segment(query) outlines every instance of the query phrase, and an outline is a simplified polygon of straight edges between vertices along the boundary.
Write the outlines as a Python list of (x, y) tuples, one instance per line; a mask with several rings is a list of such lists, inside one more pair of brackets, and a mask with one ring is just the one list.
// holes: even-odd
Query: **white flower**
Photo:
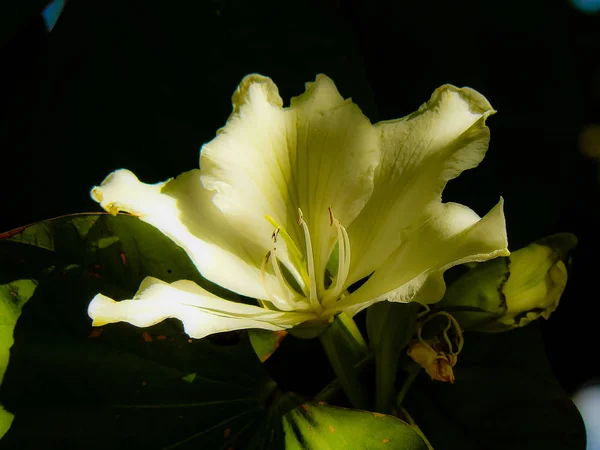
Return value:
[[(286, 109), (271, 78), (249, 74), (233, 94), (234, 111), (215, 139), (202, 147), (199, 168), (157, 185), (142, 184), (130, 170), (116, 170), (91, 195), (108, 212), (127, 211), (159, 229), (184, 249), (204, 277), (236, 293), (257, 299), (261, 307), (226, 301), (185, 280), (169, 284), (150, 277), (145, 279), (134, 299), (116, 302), (100, 294), (92, 300), (88, 310), (95, 326), (122, 320), (143, 328), (174, 316), (182, 321), (187, 334), (197, 339), (216, 332), (249, 328), (286, 329), (308, 321), (326, 321), (343, 310), (351, 316), (378, 301), (408, 302), (415, 299), (432, 304), (444, 295), (443, 271), (454, 265), (508, 255), (502, 200), (483, 218), (461, 204), (440, 202), (445, 183), (479, 164), (488, 148), (489, 132), (484, 120), (495, 112), (485, 98), (471, 89), (442, 86), (418, 111), (402, 119), (371, 124), (356, 105), (340, 96), (332, 80), (320, 74)], [(358, 289), (348, 294), (348, 286), (370, 275), (367, 281)]]

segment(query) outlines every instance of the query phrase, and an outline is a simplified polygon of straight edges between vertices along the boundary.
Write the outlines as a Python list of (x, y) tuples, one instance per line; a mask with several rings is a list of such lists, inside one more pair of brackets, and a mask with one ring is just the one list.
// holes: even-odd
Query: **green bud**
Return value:
[(502, 317), (487, 327), (485, 331), (502, 331), (523, 326), (540, 317), (547, 319), (557, 308), (562, 294), (566, 286), (568, 276), (565, 264), (560, 258), (559, 254), (551, 247), (534, 243), (511, 254), (509, 267), (510, 275), (503, 288), (506, 305), (506, 311)]
[(576, 236), (566, 233), (562, 233), (542, 239), (514, 252), (509, 256), (478, 264), (448, 287), (445, 297), (433, 309), (450, 312), (458, 321), (463, 329), (490, 332), (499, 332), (521, 327), (540, 317), (548, 319), (551, 313), (556, 310), (567, 282), (567, 269), (565, 263), (568, 257), (568, 253), (577, 243)]

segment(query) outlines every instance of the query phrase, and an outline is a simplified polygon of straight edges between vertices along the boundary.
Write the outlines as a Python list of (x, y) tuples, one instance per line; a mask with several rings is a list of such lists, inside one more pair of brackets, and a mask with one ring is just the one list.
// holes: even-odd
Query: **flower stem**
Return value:
[(365, 341), (354, 321), (344, 313), (340, 313), (334, 320), (328, 328), (320, 334), (319, 338), (331, 365), (342, 388), (350, 401), (355, 408), (367, 410), (369, 406), (367, 393), (359, 379), (359, 366), (368, 354), (368, 349)]
[(391, 352), (385, 351), (389, 349), (383, 347), (379, 347), (375, 349), (376, 390), (376, 398), (375, 411), (383, 413), (389, 413), (391, 409), (391, 405), (393, 400), (393, 394), (395, 391), (395, 384), (397, 373), (397, 368), (398, 356), (395, 351)]
[(396, 390), (395, 382), (397, 377), (398, 361), (403, 350), (407, 345), (414, 333), (419, 308), (419, 304), (411, 303), (406, 304), (398, 303), (382, 302), (371, 306), (367, 311), (367, 328), (371, 346), (375, 353), (376, 375), (376, 397), (375, 412), (390, 413), (392, 409)]
[(407, 392), (419, 373), (421, 368), (417, 363), (411, 363), (406, 370), (407, 373), (405, 379), (401, 388), (396, 397), (396, 408), (402, 408), (402, 403)]

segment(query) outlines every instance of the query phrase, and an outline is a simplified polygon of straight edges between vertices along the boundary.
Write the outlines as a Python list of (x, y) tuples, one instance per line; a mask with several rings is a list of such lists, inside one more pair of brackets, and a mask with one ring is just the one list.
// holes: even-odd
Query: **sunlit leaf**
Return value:
[(427, 450), (426, 444), (412, 427), (397, 418), (392, 416), (364, 411), (347, 409), (320, 403), (311, 402), (300, 405), (286, 414), (283, 418), (283, 425), (285, 436), (285, 450), (324, 450), (357, 449)]

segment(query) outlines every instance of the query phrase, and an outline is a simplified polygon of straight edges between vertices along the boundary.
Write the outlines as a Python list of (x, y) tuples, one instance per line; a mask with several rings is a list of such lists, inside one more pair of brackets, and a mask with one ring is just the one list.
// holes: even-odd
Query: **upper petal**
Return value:
[(429, 101), (416, 112), (402, 119), (377, 123), (381, 145), (381, 162), (376, 171), (374, 190), (370, 200), (348, 230), (353, 251), (352, 266), (347, 285), (351, 284), (378, 269), (414, 228), (419, 226), (435, 214), (441, 202), (441, 193), (448, 181), (458, 176), (462, 171), (477, 166), (484, 156), (489, 143), (489, 130), (485, 124), (486, 118), (495, 112), (483, 96), (468, 87), (460, 89), (448, 85), (437, 88)]
[[(212, 194), (203, 187), (200, 181), (200, 170), (193, 170), (168, 181), (151, 185), (140, 182), (132, 172), (123, 169), (114, 172), (107, 177), (101, 185), (93, 188), (91, 195), (104, 209), (113, 214), (119, 211), (125, 211), (137, 216), (142, 220), (154, 226), (184, 249), (204, 277), (215, 283), (240, 294), (255, 298), (268, 298), (260, 279), (260, 266), (267, 249), (243, 237), (225, 221), (221, 213), (213, 204), (211, 200)], [(267, 274), (266, 282), (271, 286), (271, 291), (280, 295), (278, 284)]]
[(168, 284), (152, 277), (146, 277), (132, 300), (115, 301), (101, 294), (96, 295), (88, 307), (88, 314), (93, 320), (93, 325), (96, 326), (123, 321), (139, 327), (148, 327), (169, 318), (177, 318), (182, 322), (186, 333), (191, 337), (199, 339), (211, 334), (227, 331), (254, 328), (260, 328), (270, 330), (281, 330), (289, 328), (315, 317), (313, 315), (293, 312), (275, 312), (260, 307), (224, 300), (206, 291), (191, 281), (183, 280)]
[(448, 268), (469, 262), (480, 262), (509, 254), (502, 200), (482, 218), (465, 206), (453, 202), (440, 205), (438, 214), (421, 226), (407, 237), (396, 251), (392, 253), (381, 267), (356, 291), (333, 306), (352, 315), (376, 302), (385, 300), (399, 302), (418, 301), (424, 303), (433, 303), (439, 301), (445, 293), (443, 274)]
[(304, 237), (297, 225), (299, 207), (302, 211), (312, 237), (318, 286), (322, 289), (325, 266), (334, 242), (335, 232), (329, 225), (329, 206), (343, 224), (347, 225), (356, 217), (372, 192), (374, 170), (379, 160), (377, 134), (368, 120), (352, 102), (342, 98), (330, 79), (320, 74), (314, 83), (308, 83), (305, 94), (293, 99), (289, 108), (283, 108), (276, 86), (270, 79), (257, 75), (250, 75), (243, 80), (233, 97), (234, 111), (225, 126), (214, 140), (203, 147), (200, 161), (203, 186), (215, 192), (213, 201), (222, 212), (231, 226), (243, 233), (254, 242), (269, 243), (273, 227), (264, 217), (268, 214), (287, 231), (300, 249), (304, 249)]

